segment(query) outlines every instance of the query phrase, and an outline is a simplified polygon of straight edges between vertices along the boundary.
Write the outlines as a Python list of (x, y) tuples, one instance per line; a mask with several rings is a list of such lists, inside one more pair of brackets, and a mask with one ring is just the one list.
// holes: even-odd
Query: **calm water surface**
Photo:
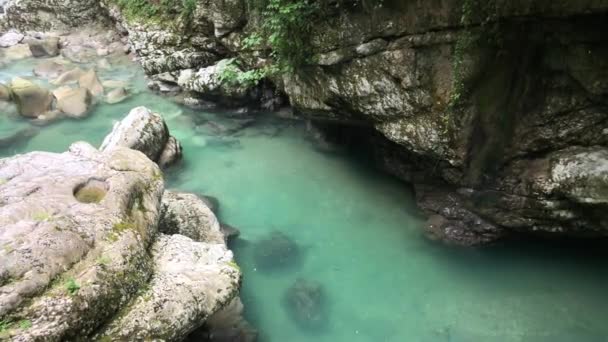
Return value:
[[(36, 150), (63, 152), (73, 141), (86, 140), (97, 146), (115, 123), (135, 106), (144, 105), (163, 114), (172, 132), (184, 145), (185, 161), (168, 174), (168, 187), (216, 196), (221, 200), (220, 220), (241, 229), (242, 235), (232, 246), (244, 273), (243, 299), (248, 319), (261, 331), (261, 342), (443, 341), (608, 341), (608, 254), (599, 247), (554, 245), (542, 248), (532, 243), (481, 249), (455, 250), (426, 241), (420, 231), (422, 220), (417, 214), (411, 193), (405, 185), (372, 169), (352, 155), (324, 154), (315, 150), (300, 122), (280, 120), (265, 115), (244, 130), (229, 133), (238, 124), (223, 116), (186, 109), (148, 92), (140, 68), (128, 63), (111, 71), (99, 72), (102, 79), (128, 80), (136, 94), (123, 103), (113, 105), (99, 104), (87, 119), (60, 121), (41, 128), (33, 138), (0, 148), (0, 157)], [(292, 263), (261, 264), (258, 257), (272, 233), (280, 237), (279, 243), (291, 242), (283, 257)], [(0, 139), (15, 131), (33, 126), (15, 116), (10, 107), (3, 107), (0, 116)], [(10, 64), (0, 71), (0, 82), (15, 76), (30, 76), (35, 59)], [(299, 292), (296, 302), (303, 303), (303, 315), (294, 314), (287, 290), (297, 283), (314, 285)], [(306, 322), (310, 312), (322, 321)]]

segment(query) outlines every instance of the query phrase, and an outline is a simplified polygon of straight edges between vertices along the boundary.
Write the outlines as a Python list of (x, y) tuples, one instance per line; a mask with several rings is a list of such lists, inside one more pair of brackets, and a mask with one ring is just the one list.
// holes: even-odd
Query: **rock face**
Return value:
[[(189, 332), (203, 325), (206, 319), (226, 306), (238, 295), (240, 272), (222, 238), (214, 237), (220, 232), (217, 220), (209, 210), (199, 222), (209, 222), (198, 226), (197, 241), (185, 236), (161, 234), (158, 230), (168, 232), (163, 222), (189, 222), (192, 212), (172, 211), (171, 221), (163, 217), (164, 210), (161, 204), (172, 200), (162, 200), (164, 188), (161, 170), (144, 153), (120, 145), (100, 151), (83, 141), (72, 145), (68, 151), (62, 154), (35, 152), (0, 160), (0, 245), (0, 316), (4, 322), (0, 338), (18, 341), (53, 340), (152, 340), (175, 341), (185, 338)], [(171, 227), (179, 231), (188, 231), (189, 227)]]
[[(128, 147), (142, 152), (152, 160), (158, 162), (162, 155), (163, 165), (169, 165), (168, 160), (175, 160), (181, 158), (181, 147), (175, 149), (175, 145), (179, 146), (179, 142), (170, 136), (169, 131), (161, 116), (144, 107), (137, 107), (130, 112), (125, 119), (115, 125), (112, 131), (104, 140), (100, 148), (102, 150), (109, 150), (119, 147)], [(174, 152), (168, 152), (164, 153), (165, 149)]]
[(31, 39), (27, 41), (27, 43), (32, 53), (33, 57), (53, 57), (59, 54), (59, 37), (47, 37), (40, 39)]

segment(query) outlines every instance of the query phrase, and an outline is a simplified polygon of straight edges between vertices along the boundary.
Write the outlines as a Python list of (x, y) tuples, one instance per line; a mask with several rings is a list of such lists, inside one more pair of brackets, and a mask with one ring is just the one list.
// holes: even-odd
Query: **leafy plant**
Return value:
[(7, 331), (10, 327), (12, 323), (6, 320), (0, 320), (0, 333)]
[(74, 278), (68, 278), (65, 284), (66, 292), (67, 290), (68, 294), (73, 295), (77, 293), (81, 287), (80, 286), (76, 281)]

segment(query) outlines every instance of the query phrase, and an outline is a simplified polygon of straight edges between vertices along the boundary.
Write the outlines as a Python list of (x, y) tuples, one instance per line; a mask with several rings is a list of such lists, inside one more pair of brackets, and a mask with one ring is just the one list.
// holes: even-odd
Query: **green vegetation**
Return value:
[(68, 294), (73, 295), (74, 295), (78, 292), (81, 287), (80, 286), (76, 281), (75, 279), (70, 277), (67, 280), (65, 283), (65, 288)]
[(11, 327), (12, 323), (6, 320), (0, 320), (0, 333), (1, 333), (6, 331)]
[(97, 257), (96, 263), (99, 265), (104, 266), (108, 265), (111, 261), (110, 257), (104, 256), (103, 255), (98, 258)]
[(235, 269), (240, 272), (241, 270), (238, 264), (233, 260), (232, 260), (227, 263), (230, 267), (231, 267)]
[(220, 69), (219, 77), (219, 81), (230, 86), (239, 86), (248, 87), (257, 85), (261, 80), (274, 74), (277, 72), (273, 66), (269, 66), (261, 68), (246, 71), (242, 71), (238, 64), (238, 61), (234, 58), (222, 61), (217, 65)]
[(38, 212), (34, 213), (33, 218), (35, 221), (42, 222), (47, 222), (52, 221), (53, 217), (51, 216), (53, 215), (46, 212), (40, 211), (42, 212)]
[(189, 23), (196, 8), (197, 0), (180, 0), (182, 1), (164, 0), (110, 0), (120, 8), (123, 15), (128, 21), (153, 22), (162, 22), (164, 18), (166, 23), (174, 23), (175, 16), (179, 18), (185, 23)]
[(18, 322), (19, 328), (23, 330), (26, 330), (32, 327), (32, 322), (29, 320), (22, 320)]

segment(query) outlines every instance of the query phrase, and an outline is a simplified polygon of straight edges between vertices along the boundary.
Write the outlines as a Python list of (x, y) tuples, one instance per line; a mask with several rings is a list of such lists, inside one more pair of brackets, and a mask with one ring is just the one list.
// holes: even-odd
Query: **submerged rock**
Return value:
[(128, 96), (126, 89), (121, 87), (122, 88), (116, 88), (108, 92), (106, 96), (106, 102), (110, 104), (113, 104), (121, 102), (125, 100)]
[(282, 232), (275, 231), (253, 244), (253, 257), (256, 268), (262, 271), (271, 271), (289, 269), (299, 264), (301, 260), (301, 254), (300, 247), (291, 239)]
[(28, 127), (15, 131), (17, 132), (12, 132), (7, 135), (0, 135), (0, 148), (12, 147), (17, 145), (29, 141), (33, 137), (38, 134), (39, 130), (33, 127)]
[(104, 94), (104, 89), (96, 73), (93, 69), (90, 69), (79, 76), (78, 82), (80, 87), (88, 89), (91, 94), (96, 97)]
[(77, 68), (72, 69), (63, 73), (56, 79), (51, 82), (51, 84), (56, 85), (66, 85), (72, 83), (76, 83), (81, 77), (85, 72), (81, 69), (77, 67)]
[(309, 331), (315, 331), (322, 330), (325, 326), (327, 322), (327, 301), (321, 284), (315, 281), (301, 279), (297, 279), (293, 285), (287, 290), (284, 296), (283, 301), (284, 306), (288, 314), (296, 323), (300, 327)]
[(62, 75), (65, 71), (65, 65), (56, 62), (52, 60), (46, 60), (38, 64), (37, 64), (33, 71), (34, 75), (40, 77), (48, 79), (60, 77), (58, 76)]
[(92, 97), (88, 89), (82, 88), (76, 88), (62, 87), (52, 91), (57, 101), (56, 108), (68, 116), (75, 118), (81, 118), (85, 116), (89, 110), (92, 104)]
[(49, 111), (53, 102), (53, 96), (48, 90), (43, 88), (32, 82), (22, 78), (14, 78), (11, 83), (10, 86), (12, 97), (16, 104), (19, 112), (21, 115), (29, 118), (35, 118)]

